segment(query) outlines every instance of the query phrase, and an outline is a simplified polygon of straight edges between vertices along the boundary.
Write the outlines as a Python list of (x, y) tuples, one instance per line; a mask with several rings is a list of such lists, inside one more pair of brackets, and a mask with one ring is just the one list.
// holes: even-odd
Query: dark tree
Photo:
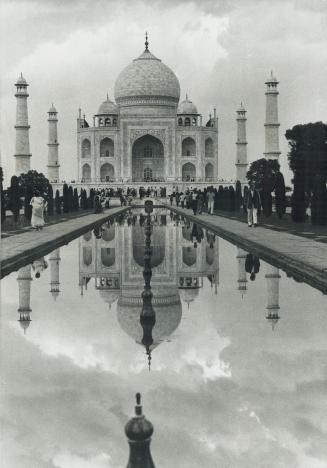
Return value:
[(305, 191), (309, 196), (313, 188), (316, 175), (323, 177), (321, 178), (325, 183), (327, 179), (327, 124), (319, 122), (293, 126), (292, 129), (287, 130), (285, 135), (288, 141), (289, 147), (288, 159), (290, 168), (294, 174), (298, 173), (302, 176)]
[(247, 208), (246, 203), (248, 190), (249, 190), (247, 186), (244, 187), (243, 196), (243, 209), (244, 213), (247, 213)]
[(14, 220), (14, 222), (17, 222), (19, 217), (20, 205), (20, 197), (19, 178), (16, 176), (12, 176), (11, 180), (11, 184), (9, 190), (9, 207), (13, 214)]
[(6, 217), (6, 204), (4, 192), (3, 187), (3, 171), (1, 166), (0, 169), (0, 180), (1, 198), (1, 223), (3, 223)]
[(303, 176), (296, 172), (293, 181), (294, 186), (292, 198), (292, 210), (291, 214), (294, 222), (304, 222), (306, 218), (306, 198), (305, 193)]
[(63, 186), (63, 211), (64, 213), (68, 213), (70, 211), (69, 208), (69, 192), (67, 184), (65, 183)]
[(313, 225), (325, 225), (327, 221), (327, 195), (326, 184), (321, 175), (316, 175), (314, 182), (313, 188), (313, 192), (311, 200), (311, 221)]
[(239, 180), (236, 182), (235, 197), (235, 209), (236, 211), (240, 211), (243, 202), (242, 195), (242, 188), (241, 183)]
[(24, 199), (24, 217), (28, 220), (30, 221), (32, 216), (32, 207), (30, 204), (30, 202), (34, 194), (33, 188), (31, 186), (27, 185), (25, 188)]
[(235, 211), (235, 190), (233, 186), (230, 186), (228, 190), (229, 192), (228, 207), (228, 211)]
[(226, 210), (225, 211), (229, 209), (229, 189), (228, 187), (224, 187), (223, 191), (222, 204), (222, 210)]
[(88, 204), (87, 202), (88, 208), (93, 208), (94, 206), (94, 195), (95, 197), (94, 188), (93, 190), (91, 187), (90, 192), (88, 199)]
[(79, 209), (79, 198), (77, 188), (75, 188), (73, 192), (73, 199), (74, 211), (78, 211)]
[(280, 171), (276, 174), (275, 195), (275, 202), (276, 212), (279, 218), (283, 218), (281, 217), (285, 214), (286, 208), (286, 191), (284, 179), (283, 175)]
[(56, 214), (60, 215), (61, 213), (61, 199), (60, 194), (58, 189), (56, 190), (55, 199), (55, 206)]
[(256, 188), (261, 192), (268, 189), (271, 193), (274, 189), (275, 185), (276, 176), (280, 169), (280, 166), (277, 160), (269, 160), (262, 158), (251, 163), (249, 171), (247, 173), (247, 178), (249, 182), (254, 182)]
[(217, 196), (215, 197), (216, 205), (214, 208), (218, 210), (222, 210), (223, 204), (223, 196), (224, 189), (222, 185), (220, 185), (218, 189)]
[(43, 173), (39, 173), (35, 170), (31, 170), (26, 173), (23, 173), (18, 177), (19, 181), (20, 193), (22, 196), (25, 192), (26, 187), (30, 187), (33, 191), (38, 190), (41, 196), (47, 199), (48, 195), (48, 192), (50, 184), (48, 180)]
[(68, 191), (68, 200), (69, 212), (75, 211), (74, 210), (74, 199), (73, 190), (72, 186), (69, 186)]
[(269, 186), (264, 186), (264, 188), (261, 194), (262, 211), (265, 217), (270, 217), (272, 213), (272, 197), (270, 189), (269, 191)]
[(53, 189), (51, 184), (49, 184), (48, 193), (48, 201), (47, 212), (49, 216), (53, 216), (54, 212), (54, 204), (53, 193)]

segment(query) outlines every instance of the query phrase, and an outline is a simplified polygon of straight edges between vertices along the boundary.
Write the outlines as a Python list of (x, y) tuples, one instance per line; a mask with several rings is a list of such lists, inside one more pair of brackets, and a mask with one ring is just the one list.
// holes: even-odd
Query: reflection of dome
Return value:
[(177, 114), (186, 114), (197, 115), (198, 113), (198, 111), (196, 107), (193, 103), (193, 102), (189, 100), (187, 95), (186, 94), (186, 99), (180, 103), (177, 110)]
[(111, 101), (107, 94), (107, 99), (101, 104), (96, 115), (117, 115), (118, 113), (118, 109), (115, 103)]
[[(152, 301), (152, 306), (156, 315), (156, 322), (152, 330), (153, 342), (151, 349), (155, 348), (159, 344), (171, 335), (178, 327), (180, 323), (182, 315), (182, 309), (180, 299), (177, 294), (172, 294), (171, 296), (157, 297), (154, 291), (154, 295)], [(142, 300), (139, 294), (137, 297), (120, 297), (117, 306), (117, 315), (118, 321), (122, 329), (134, 340), (138, 343), (141, 343), (143, 334), (143, 330), (140, 323), (140, 313), (142, 309)]]
[(115, 84), (115, 100), (119, 105), (136, 100), (149, 101), (153, 104), (159, 104), (152, 98), (162, 98), (159, 103), (161, 105), (177, 104), (180, 96), (180, 87), (178, 79), (170, 68), (161, 62), (161, 60), (155, 57), (147, 48), (143, 53), (123, 70), (119, 75)]
[(189, 304), (191, 302), (195, 300), (199, 293), (199, 289), (197, 288), (188, 288), (190, 289), (184, 288), (186, 289), (179, 289), (179, 293), (182, 300), (185, 302)]
[(99, 289), (99, 293), (104, 302), (108, 303), (110, 305), (117, 301), (120, 295), (120, 291), (114, 291), (106, 289)]

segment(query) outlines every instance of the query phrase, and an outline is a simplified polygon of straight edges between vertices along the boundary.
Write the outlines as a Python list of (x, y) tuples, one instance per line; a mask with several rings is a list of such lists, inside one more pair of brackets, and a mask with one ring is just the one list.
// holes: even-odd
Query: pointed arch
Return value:
[(81, 157), (84, 158), (90, 158), (91, 154), (91, 144), (89, 139), (85, 138), (82, 142), (81, 149)]
[(90, 182), (91, 180), (91, 169), (90, 165), (86, 163), (82, 167), (82, 179), (87, 182)]
[(196, 144), (194, 139), (190, 137), (186, 137), (182, 142), (182, 156), (185, 157), (194, 157), (196, 154)]
[(113, 140), (107, 137), (103, 139), (102, 139), (100, 143), (100, 157), (114, 157), (114, 144)]

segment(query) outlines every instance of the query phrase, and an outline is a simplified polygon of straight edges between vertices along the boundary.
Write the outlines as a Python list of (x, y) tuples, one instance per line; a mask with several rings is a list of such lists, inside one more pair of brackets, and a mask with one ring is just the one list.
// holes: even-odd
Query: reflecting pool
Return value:
[(326, 402), (327, 324), (326, 296), (249, 253), (219, 238), (212, 233), (163, 210), (157, 210), (151, 217), (150, 239), (146, 234), (147, 219), (138, 211), (125, 215), (38, 259), (2, 280), (1, 363), (2, 377), (2, 466), (9, 468), (126, 468), (129, 450), (123, 427), (133, 414), (135, 392), (141, 392), (144, 413), (154, 426), (151, 449), (156, 468), (275, 467), (325, 467), (327, 463), (327, 406)]

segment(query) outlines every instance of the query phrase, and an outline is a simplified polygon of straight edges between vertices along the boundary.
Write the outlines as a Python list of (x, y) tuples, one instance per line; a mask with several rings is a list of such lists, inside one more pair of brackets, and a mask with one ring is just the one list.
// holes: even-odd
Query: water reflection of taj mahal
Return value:
[[(159, 211), (151, 218), (152, 228), (151, 242), (152, 246), (151, 266), (152, 270), (151, 286), (153, 294), (152, 304), (156, 315), (156, 321), (153, 331), (153, 340), (152, 349), (171, 335), (178, 326), (182, 316), (182, 301), (188, 305), (197, 297), (202, 286), (204, 278), (208, 279), (216, 290), (219, 278), (219, 243), (218, 238), (202, 230), (198, 231), (190, 224), (185, 224), (170, 218), (165, 211)], [(122, 329), (137, 342), (141, 343), (143, 331), (140, 322), (140, 312), (142, 308), (142, 300), (144, 257), (144, 229), (140, 215), (118, 223), (103, 226), (96, 234), (89, 232), (80, 239), (79, 248), (79, 281), (82, 295), (91, 278), (94, 278), (95, 286), (103, 300), (111, 306), (116, 303), (118, 321)], [(162, 224), (167, 226), (163, 229)]]

